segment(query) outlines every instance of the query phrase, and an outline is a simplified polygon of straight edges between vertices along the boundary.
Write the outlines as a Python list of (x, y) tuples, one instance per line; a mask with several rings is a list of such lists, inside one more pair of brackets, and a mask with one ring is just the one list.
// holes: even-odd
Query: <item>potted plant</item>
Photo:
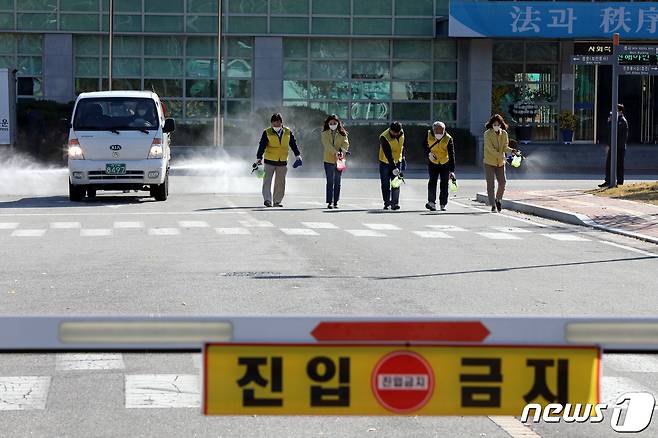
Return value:
[(561, 130), (563, 142), (565, 144), (571, 144), (573, 140), (574, 131), (578, 126), (579, 121), (577, 116), (571, 111), (564, 110), (558, 114), (558, 124)]
[(515, 102), (512, 108), (512, 113), (519, 121), (519, 125), (516, 126), (517, 140), (524, 145), (530, 143), (532, 136), (532, 127), (529, 123), (535, 116), (538, 109), (537, 105), (528, 99), (524, 99)]

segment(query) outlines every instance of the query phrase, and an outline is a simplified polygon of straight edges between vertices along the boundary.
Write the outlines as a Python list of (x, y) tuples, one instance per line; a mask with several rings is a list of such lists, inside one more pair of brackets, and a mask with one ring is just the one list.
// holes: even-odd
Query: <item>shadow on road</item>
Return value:
[(81, 202), (71, 202), (67, 196), (32, 197), (24, 198), (17, 200), (5, 202), (0, 202), (0, 209), (22, 209), (45, 208), (95, 207), (101, 205), (122, 205), (139, 204), (147, 202), (155, 202), (152, 197), (129, 196), (100, 196), (92, 199), (86, 198)]

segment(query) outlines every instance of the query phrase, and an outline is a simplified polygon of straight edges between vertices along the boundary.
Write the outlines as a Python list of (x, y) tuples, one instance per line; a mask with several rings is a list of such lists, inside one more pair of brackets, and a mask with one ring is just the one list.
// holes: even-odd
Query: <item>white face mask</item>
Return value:
[(273, 127), (274, 130), (278, 133), (280, 133), (281, 132), (283, 128), (281, 127)]
[(435, 137), (437, 140), (441, 140), (444, 136), (445, 133), (437, 134), (435, 132)]
[(329, 128), (333, 131), (337, 130), (338, 126), (337, 124), (329, 124)]
[(499, 132), (501, 129), (500, 125), (493, 125), (493, 128), (495, 132)]

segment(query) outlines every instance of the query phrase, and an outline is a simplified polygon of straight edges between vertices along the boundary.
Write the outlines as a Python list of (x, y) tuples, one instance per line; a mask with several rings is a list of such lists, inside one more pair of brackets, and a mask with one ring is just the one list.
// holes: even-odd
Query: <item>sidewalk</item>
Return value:
[[(526, 213), (563, 222), (587, 226), (636, 238), (658, 244), (658, 206), (645, 203), (604, 197), (587, 194), (580, 190), (548, 190), (544, 191), (506, 191), (502, 208)], [(476, 198), (478, 202), (488, 203), (486, 193), (478, 193)]]

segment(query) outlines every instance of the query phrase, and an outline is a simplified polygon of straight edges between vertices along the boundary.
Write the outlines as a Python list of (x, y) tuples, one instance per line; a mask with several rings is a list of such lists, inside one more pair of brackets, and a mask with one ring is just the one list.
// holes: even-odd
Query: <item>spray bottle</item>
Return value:
[(449, 185), (449, 191), (453, 193), (456, 193), (458, 189), (458, 186), (456, 177), (453, 175), (450, 180)]
[(253, 163), (252, 168), (252, 174), (256, 173), (255, 174), (258, 179), (263, 179), (265, 174), (265, 172), (262, 168), (258, 163)]

